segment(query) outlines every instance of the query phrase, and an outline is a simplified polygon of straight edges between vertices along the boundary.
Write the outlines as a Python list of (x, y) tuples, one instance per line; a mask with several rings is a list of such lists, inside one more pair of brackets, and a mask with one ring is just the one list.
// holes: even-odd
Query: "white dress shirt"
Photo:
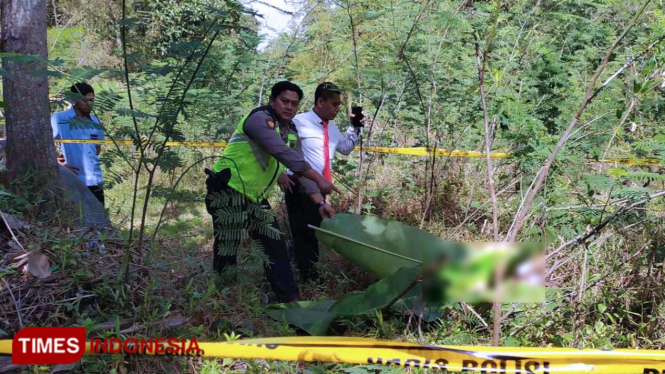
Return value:
[[(305, 160), (311, 165), (313, 169), (323, 175), (324, 161), (324, 132), (322, 119), (312, 110), (296, 115), (293, 121), (297, 128), (298, 134)], [(345, 136), (340, 132), (334, 121), (328, 121), (329, 151), (329, 155), (331, 170), (335, 152), (338, 152), (344, 155), (348, 155), (352, 152), (358, 141), (360, 129), (358, 130), (351, 126), (347, 130)], [(288, 174), (292, 174), (290, 170)]]

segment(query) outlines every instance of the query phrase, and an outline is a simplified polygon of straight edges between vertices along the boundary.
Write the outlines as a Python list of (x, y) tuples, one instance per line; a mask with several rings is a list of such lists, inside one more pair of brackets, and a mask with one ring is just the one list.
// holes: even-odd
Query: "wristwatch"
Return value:
[(317, 203), (317, 208), (321, 208), (320, 207), (327, 204), (325, 200), (321, 200), (321, 201)]

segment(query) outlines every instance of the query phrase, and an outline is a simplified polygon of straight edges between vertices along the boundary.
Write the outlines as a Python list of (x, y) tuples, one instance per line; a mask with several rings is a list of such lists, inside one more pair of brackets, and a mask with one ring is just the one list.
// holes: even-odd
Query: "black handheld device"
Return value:
[(352, 109), (352, 113), (354, 116), (352, 119), (352, 125), (355, 127), (364, 127), (362, 123), (360, 121), (365, 117), (362, 113), (362, 107), (360, 106), (353, 106)]

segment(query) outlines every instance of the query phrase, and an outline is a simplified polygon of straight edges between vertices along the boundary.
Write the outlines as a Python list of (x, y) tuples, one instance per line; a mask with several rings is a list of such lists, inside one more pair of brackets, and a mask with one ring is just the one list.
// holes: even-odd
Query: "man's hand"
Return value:
[(331, 206), (326, 203), (323, 196), (319, 193), (313, 193), (309, 195), (312, 200), (318, 207), (319, 214), (323, 218), (328, 218), (332, 219), (334, 216), (334, 211)]
[(322, 177), (317, 182), (318, 189), (327, 194), (333, 192), (331, 191), (335, 191), (340, 194), (341, 194), (340, 190), (331, 182), (326, 179)]
[(63, 155), (60, 155), (57, 160), (59, 164), (65, 167), (66, 167), (76, 174), (78, 175), (79, 168), (72, 165), (70, 165), (66, 163)]
[[(361, 118), (360, 122), (362, 126), (361, 127), (364, 127), (365, 125), (365, 117)], [(354, 114), (350, 114), (350, 119), (352, 124), (353, 122), (353, 118), (354, 120), (355, 116)], [(355, 130), (359, 130), (360, 127), (356, 127), (354, 126), (357, 129)]]
[(320, 174), (313, 169), (311, 169), (301, 174), (305, 177), (315, 182), (316, 182), (318, 189), (322, 192), (326, 194), (331, 193), (331, 191), (335, 191), (341, 194), (340, 190), (336, 186), (326, 179)]
[(295, 186), (295, 183), (289, 176), (286, 172), (283, 172), (279, 177), (277, 181), (278, 184), (281, 190), (285, 192), (288, 189), (289, 192), (293, 192), (291, 187)]
[(329, 205), (325, 204), (319, 207), (319, 213), (322, 218), (328, 218), (333, 219), (334, 217), (334, 212), (333, 208)]

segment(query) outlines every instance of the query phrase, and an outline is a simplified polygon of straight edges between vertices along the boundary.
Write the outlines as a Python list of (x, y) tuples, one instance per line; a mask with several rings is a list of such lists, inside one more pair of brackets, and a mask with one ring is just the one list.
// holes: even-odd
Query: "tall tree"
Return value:
[[(49, 93), (48, 78), (44, 73), (47, 68), (47, 17), (45, 0), (3, 0), (2, 6), (1, 24), (2, 42), (0, 50), (5, 53), (17, 54), (3, 57), (2, 65), (4, 69), (3, 80), (3, 93), (6, 106), (7, 164), (11, 180), (21, 179), (27, 176), (33, 187), (35, 192), (45, 192), (45, 187), (54, 187), (54, 181), (58, 181), (58, 168), (50, 124)], [(54, 194), (48, 193), (45, 198), (51, 201)], [(51, 192), (56, 192), (56, 188), (50, 188)]]

